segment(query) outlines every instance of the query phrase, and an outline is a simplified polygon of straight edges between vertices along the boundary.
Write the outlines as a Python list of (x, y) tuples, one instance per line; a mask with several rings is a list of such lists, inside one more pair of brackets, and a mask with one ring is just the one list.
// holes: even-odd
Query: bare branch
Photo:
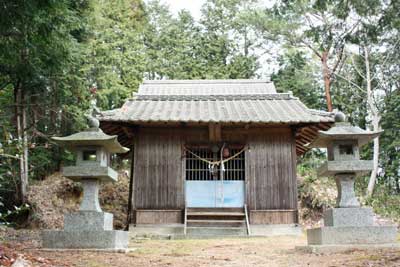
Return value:
[(19, 157), (8, 154), (4, 154), (2, 153), (1, 152), (0, 157), (5, 157), (9, 158), (18, 159), (19, 161), (20, 158)]
[(336, 76), (344, 80), (349, 83), (355, 87), (360, 91), (364, 93), (366, 92), (365, 89), (364, 89), (346, 77), (338, 73), (334, 73), (334, 76)]
[(331, 75), (335, 73), (337, 69), (337, 68), (341, 62), (343, 58), (344, 50), (344, 45), (342, 45), (340, 49), (338, 57), (335, 63), (334, 62), (334, 67), (332, 68)]
[(302, 43), (307, 47), (313, 51), (315, 55), (317, 55), (321, 60), (322, 58), (322, 56), (318, 51), (305, 41), (303, 40), (301, 40), (301, 44)]
[[(391, 54), (392, 53), (387, 53), (385, 58), (382, 64), (381, 65), (381, 69), (384, 69), (386, 64), (390, 58)], [(396, 42), (394, 46), (393, 46), (391, 50), (393, 51), (391, 52), (398, 52), (396, 51), (395, 51), (397, 46), (400, 44), (400, 37)], [(373, 80), (377, 78), (377, 74), (376, 74), (370, 79)]]
[(354, 57), (352, 56), (351, 55), (352, 64), (354, 68), (360, 77), (361, 77), (365, 80), (366, 78), (361, 72), (356, 65), (354, 61)]

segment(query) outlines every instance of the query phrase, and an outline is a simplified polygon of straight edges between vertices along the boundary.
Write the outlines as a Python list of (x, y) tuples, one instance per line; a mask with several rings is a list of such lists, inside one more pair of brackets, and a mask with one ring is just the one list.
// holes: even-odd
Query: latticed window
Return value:
[[(225, 170), (224, 175), (224, 180), (244, 180), (245, 174), (245, 153), (243, 152), (236, 157), (224, 163)], [(230, 155), (234, 155), (239, 152), (240, 152), (241, 149), (231, 149)]]
[[(220, 180), (221, 178), (221, 164), (213, 166), (206, 161), (214, 162), (220, 160), (221, 155), (220, 151), (216, 152), (212, 152), (210, 148), (194, 148), (186, 151), (186, 180), (194, 181), (195, 180), (203, 181)], [(241, 151), (241, 149), (235, 149), (229, 149), (229, 156), (225, 155), (224, 159), (229, 159), (228, 161), (224, 162), (223, 168), (224, 170), (222, 180), (245, 180), (245, 153), (243, 152), (231, 159), (229, 158), (235, 155)]]

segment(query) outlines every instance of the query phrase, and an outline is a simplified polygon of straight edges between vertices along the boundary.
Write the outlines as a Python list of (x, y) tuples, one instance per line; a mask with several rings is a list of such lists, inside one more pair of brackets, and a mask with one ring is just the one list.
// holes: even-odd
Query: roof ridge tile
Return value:
[(128, 101), (206, 101), (227, 100), (233, 100), (231, 101), (238, 100), (298, 100), (298, 98), (294, 97), (289, 93), (278, 93), (274, 94), (265, 94), (243, 95), (136, 95)]

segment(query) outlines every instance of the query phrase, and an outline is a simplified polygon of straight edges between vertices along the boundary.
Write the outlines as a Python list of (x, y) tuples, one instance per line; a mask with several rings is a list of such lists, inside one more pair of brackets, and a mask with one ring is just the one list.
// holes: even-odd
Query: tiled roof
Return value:
[(270, 94), (277, 93), (273, 83), (267, 80), (153, 80), (151, 81), (145, 81), (140, 85), (138, 93), (140, 95), (189, 95), (193, 96), (204, 95), (239, 95), (247, 94), (245, 95), (262, 94)]
[(197, 95), (143, 95), (143, 89), (135, 98), (129, 100), (119, 109), (104, 112), (98, 117), (102, 121), (116, 121), (138, 123), (177, 122), (206, 123), (212, 122), (219, 123), (282, 123), (287, 124), (310, 123), (333, 122), (333, 115), (330, 113), (311, 110), (306, 107), (299, 99), (294, 97), (289, 94), (266, 93), (262, 94), (240, 94), (234, 95), (230, 94), (208, 95), (203, 94)]

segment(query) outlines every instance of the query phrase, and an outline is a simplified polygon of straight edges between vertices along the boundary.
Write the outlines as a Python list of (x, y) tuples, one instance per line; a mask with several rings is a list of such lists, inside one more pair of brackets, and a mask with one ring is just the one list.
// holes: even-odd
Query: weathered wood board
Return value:
[[(284, 217), (281, 212), (274, 216), (271, 212), (253, 213), (249, 223), (292, 223), (297, 221), (297, 192), (296, 169), (296, 151), (294, 134), (291, 128), (269, 128), (221, 127), (221, 137), (223, 142), (245, 145), (249, 148), (245, 151), (245, 201), (250, 211), (291, 210)], [(134, 205), (136, 210), (182, 210), (185, 206), (185, 182), (184, 145), (211, 146), (208, 127), (180, 127), (175, 128), (159, 127), (143, 127), (136, 130), (134, 156)], [(140, 220), (152, 221), (148, 219), (136, 218)], [(145, 216), (151, 216), (150, 212)], [(158, 221), (155, 217), (153, 221)]]

